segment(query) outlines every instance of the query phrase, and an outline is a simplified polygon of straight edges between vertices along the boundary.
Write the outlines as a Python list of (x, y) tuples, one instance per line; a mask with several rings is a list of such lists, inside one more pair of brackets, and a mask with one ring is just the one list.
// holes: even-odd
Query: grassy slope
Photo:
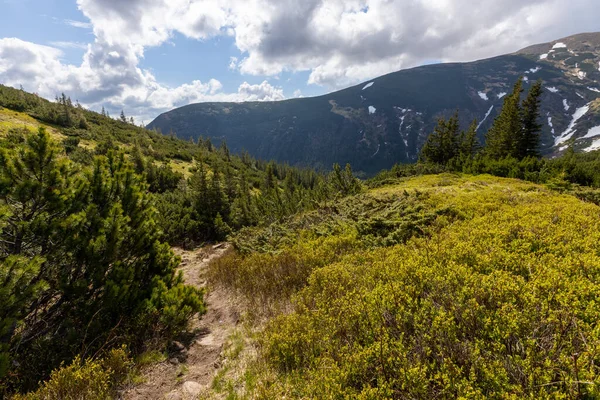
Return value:
[[(451, 398), (566, 398), (599, 396), (600, 330), (596, 329), (600, 307), (595, 300), (600, 293), (600, 211), (597, 206), (523, 181), (483, 176), (436, 175), (408, 179), (396, 185), (379, 188), (345, 201), (334, 211), (320, 211), (300, 217), (278, 231), (292, 230), (300, 237), (297, 241), (274, 243), (277, 236), (255, 231), (263, 250), (213, 264), (214, 280), (230, 286), (253, 299), (266, 278), (276, 279), (285, 299), (274, 294), (250, 303), (286, 304), (294, 292), (293, 312), (272, 318), (281, 308), (271, 307), (267, 326), (257, 334), (260, 352), (252, 363), (238, 351), (207, 397), (252, 398)], [(415, 219), (422, 224), (409, 240), (373, 240), (394, 237), (389, 233)], [(377, 213), (398, 216), (394, 229), (381, 229), (370, 216)], [(434, 213), (435, 219), (412, 218)], [(237, 358), (245, 371), (235, 368)]]

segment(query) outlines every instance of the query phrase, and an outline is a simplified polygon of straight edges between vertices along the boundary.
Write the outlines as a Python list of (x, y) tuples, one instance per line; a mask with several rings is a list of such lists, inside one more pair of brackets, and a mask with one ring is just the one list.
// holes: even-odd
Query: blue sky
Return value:
[(551, 0), (479, 0), (290, 0), (0, 0), (0, 83), (19, 87), (50, 98), (63, 91), (93, 110), (103, 107), (116, 114), (123, 109), (138, 120), (147, 122), (162, 112), (188, 103), (207, 101), (269, 101), (324, 94), (401, 69), (435, 62), (466, 61), (512, 52), (533, 43), (545, 42), (583, 31), (597, 31), (600, 12), (594, 0), (573, 0), (566, 2)]

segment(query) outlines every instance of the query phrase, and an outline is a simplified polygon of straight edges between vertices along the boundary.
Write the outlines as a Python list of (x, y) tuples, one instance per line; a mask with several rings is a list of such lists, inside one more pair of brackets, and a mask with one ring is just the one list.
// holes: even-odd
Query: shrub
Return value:
[(103, 359), (95, 361), (90, 359), (83, 360), (78, 356), (68, 366), (64, 366), (52, 372), (50, 379), (43, 384), (37, 391), (24, 395), (15, 395), (12, 400), (105, 400), (111, 397), (117, 387), (125, 381), (134, 364), (129, 357), (125, 348), (112, 349)]

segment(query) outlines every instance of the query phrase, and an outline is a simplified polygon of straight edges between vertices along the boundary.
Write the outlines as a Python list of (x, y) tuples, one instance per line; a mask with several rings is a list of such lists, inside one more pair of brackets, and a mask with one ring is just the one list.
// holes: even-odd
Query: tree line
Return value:
[(473, 121), (467, 131), (461, 131), (458, 112), (448, 119), (440, 118), (436, 127), (423, 146), (420, 155), (420, 161), (446, 166), (452, 169), (461, 169), (469, 164), (477, 157), (493, 160), (500, 160), (509, 158), (520, 160), (539, 157), (539, 140), (542, 126), (539, 122), (540, 112), (540, 98), (542, 91), (542, 82), (538, 81), (532, 85), (524, 99), (522, 99), (523, 87), (523, 79), (519, 78), (515, 84), (511, 93), (505, 97), (502, 110), (485, 136), (485, 145), (481, 146), (477, 139), (477, 121)]

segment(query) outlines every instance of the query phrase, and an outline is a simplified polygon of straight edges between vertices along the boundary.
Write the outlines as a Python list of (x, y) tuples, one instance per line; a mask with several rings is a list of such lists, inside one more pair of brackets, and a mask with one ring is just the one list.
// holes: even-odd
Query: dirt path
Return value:
[[(207, 312), (201, 319), (196, 316), (190, 323), (189, 329), (182, 337), (180, 342), (174, 343), (170, 351), (168, 360), (150, 367), (143, 372), (144, 383), (129, 389), (122, 394), (122, 399), (131, 400), (154, 399), (182, 400), (195, 399), (211, 381), (220, 364), (222, 348), (225, 341), (237, 324), (239, 316), (237, 308), (230, 297), (225, 293), (219, 290), (209, 292), (206, 298)], [(215, 245), (191, 251), (175, 249), (176, 254), (180, 255), (182, 259), (180, 269), (184, 276), (186, 283), (199, 287), (205, 287), (205, 277), (206, 268), (210, 261), (223, 255), (229, 248), (227, 244)]]

